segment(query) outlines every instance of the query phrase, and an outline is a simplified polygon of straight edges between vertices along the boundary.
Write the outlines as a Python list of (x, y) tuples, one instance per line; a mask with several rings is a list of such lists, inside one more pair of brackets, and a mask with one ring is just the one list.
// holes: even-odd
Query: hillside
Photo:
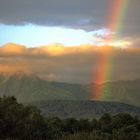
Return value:
[[(46, 81), (41, 79), (35, 75), (33, 74), (28, 75), (24, 74), (15, 74), (8, 77), (8, 78), (3, 76), (3, 75), (0, 76), (2, 80), (1, 79), (0, 88), (0, 95), (3, 96), (3, 95), (8, 96), (15, 96), (19, 102), (28, 102), (44, 100), (53, 100), (57, 99), (65, 100), (69, 100), (74, 99), (72, 100), (81, 99), (89, 99), (87, 95), (88, 95), (86, 90), (85, 90), (84, 86), (77, 84), (71, 84), (52, 82)], [(6, 78), (5, 79), (5, 80), (2, 79)]]
[(44, 80), (33, 74), (16, 73), (16, 74), (11, 75), (7, 75), (1, 74), (0, 77), (0, 96), (15, 96), (18, 100), (20, 102), (29, 102), (40, 101), (45, 100), (43, 101), (50, 100), (90, 100), (91, 91), (93, 95), (97, 87), (100, 86), (104, 87), (104, 90), (102, 94), (102, 99), (101, 97), (100, 101), (115, 101), (124, 103), (139, 106), (140, 108), (140, 80), (128, 81), (124, 81), (108, 82), (101, 85), (92, 84), (86, 85), (75, 84), (56, 82), (52, 82)]
[(33, 105), (38, 107), (42, 112), (45, 116), (56, 116), (62, 118), (68, 118), (72, 117), (77, 118), (86, 118), (101, 117), (103, 114), (108, 113), (113, 114), (124, 113), (128, 113), (133, 115), (137, 115), (140, 116), (140, 108), (122, 103), (116, 102), (112, 102), (94, 101), (73, 101), (67, 100), (69, 101), (59, 100), (55, 100), (51, 101), (49, 100), (47, 101), (36, 102), (30, 103)]
[(103, 84), (102, 86), (104, 86), (104, 90), (103, 95), (104, 95), (102, 99), (102, 100), (117, 101), (125, 103), (134, 105), (139, 106), (140, 106), (140, 79), (136, 79), (138, 80), (128, 81), (124, 81), (108, 82)]

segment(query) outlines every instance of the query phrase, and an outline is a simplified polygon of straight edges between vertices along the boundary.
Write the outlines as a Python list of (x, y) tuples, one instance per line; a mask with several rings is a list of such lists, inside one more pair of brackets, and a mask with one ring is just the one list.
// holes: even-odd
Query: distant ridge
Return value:
[(20, 72), (5, 74), (7, 73), (0, 73), (0, 96), (15, 96), (19, 102), (30, 102), (46, 100), (90, 100), (91, 92), (94, 94), (94, 89), (98, 88), (98, 86), (102, 86), (106, 88), (103, 89), (105, 89), (103, 93), (101, 93), (105, 96), (99, 100), (104, 101), (116, 101), (128, 104), (135, 105), (140, 107), (140, 79), (138, 79), (131, 81), (125, 81), (107, 82), (103, 84), (99, 85), (98, 85), (94, 83), (86, 85), (76, 84), (65, 83), (59, 82), (47, 81), (43, 79), (42, 79), (35, 74), (22, 72), (18, 71)]
[(126, 104), (117, 102), (113, 102), (97, 101), (77, 101), (71, 100), (66, 101), (62, 100), (49, 100), (47, 101), (34, 102), (30, 104), (33, 105), (37, 106), (41, 110), (44, 115), (48, 117), (51, 116), (56, 116), (62, 118), (72, 118), (70, 117), (79, 118), (90, 118), (99, 117), (106, 113), (109, 113), (113, 115), (115, 114), (122, 113), (128, 113), (135, 116), (140, 116), (140, 108), (138, 107)]
[(0, 76), (3, 76), (1, 75), (6, 76), (11, 76), (18, 75), (16, 76), (27, 75), (35, 75), (38, 76), (35, 74), (30, 72), (20, 71), (8, 72), (10, 71), (4, 72), (6, 71), (0, 71)]

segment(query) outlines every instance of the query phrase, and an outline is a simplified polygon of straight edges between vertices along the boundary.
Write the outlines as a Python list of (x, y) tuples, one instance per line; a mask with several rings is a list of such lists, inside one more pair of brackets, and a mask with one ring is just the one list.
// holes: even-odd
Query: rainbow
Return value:
[[(112, 0), (111, 7), (111, 8), (108, 12), (110, 13), (107, 22), (108, 20), (106, 27), (108, 29), (115, 33), (115, 34), (108, 37), (106, 41), (108, 43), (116, 40), (121, 33), (122, 29), (123, 22), (127, 8), (129, 4), (129, 0)], [(111, 66), (113, 59), (113, 54), (111, 53), (111, 49), (108, 49), (103, 52), (100, 53), (98, 57), (98, 64), (96, 72), (96, 77), (95, 82), (99, 84), (103, 83), (105, 81), (111, 77), (111, 71), (112, 67)], [(96, 88), (92, 87), (92, 91), (91, 98), (94, 100), (99, 100), (105, 98), (104, 91), (106, 88), (108, 92), (110, 88), (109, 87), (97, 86)]]
[(129, 2), (131, 0), (112, 0), (112, 7), (111, 11), (108, 11), (111, 13), (108, 18), (109, 23), (107, 23), (107, 28), (116, 33), (115, 36), (111, 36), (113, 37), (109, 39), (112, 39), (108, 41), (110, 41), (115, 40), (120, 33), (121, 33), (122, 29), (123, 21), (128, 8)]

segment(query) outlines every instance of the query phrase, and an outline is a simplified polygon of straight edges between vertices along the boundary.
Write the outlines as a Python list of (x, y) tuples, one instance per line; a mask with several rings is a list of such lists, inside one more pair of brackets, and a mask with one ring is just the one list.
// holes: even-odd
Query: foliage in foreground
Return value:
[(31, 106), (25, 106), (21, 104), (17, 103), (16, 99), (13, 97), (2, 97), (4, 98), (0, 98), (0, 140), (140, 140), (140, 121), (138, 117), (134, 117), (128, 114), (123, 113), (112, 116), (110, 114), (106, 114), (104, 115), (100, 118), (98, 120), (94, 118), (89, 120), (90, 119), (78, 119), (80, 120), (73, 118), (62, 119), (55, 117), (53, 117), (47, 118), (41, 115), (40, 111), (35, 107)]

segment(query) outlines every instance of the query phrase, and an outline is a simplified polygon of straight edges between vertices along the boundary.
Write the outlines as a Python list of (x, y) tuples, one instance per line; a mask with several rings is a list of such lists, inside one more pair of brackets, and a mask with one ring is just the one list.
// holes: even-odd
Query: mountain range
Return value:
[(48, 100), (46, 101), (33, 102), (31, 103), (30, 104), (35, 106), (40, 109), (44, 116), (50, 117), (69, 118), (92, 118), (96, 117), (96, 118), (100, 117), (105, 114), (108, 113), (112, 115), (115, 115), (119, 113), (126, 113), (130, 114), (134, 116), (140, 116), (140, 108), (135, 106), (122, 103), (116, 102), (98, 101), (77, 100), (76, 100)]
[(100, 85), (98, 85), (94, 83), (85, 85), (77, 84), (64, 83), (60, 82), (49, 81), (39, 78), (37, 75), (33, 74), (27, 74), (20, 72), (19, 73), (9, 74), (1, 73), (0, 76), (0, 96), (15, 96), (19, 102), (27, 102), (25, 103), (32, 102), (36, 102), (50, 100), (91, 100), (90, 96), (91, 90), (91, 88), (94, 95), (94, 89), (98, 88), (100, 86), (104, 87), (104, 91), (103, 92), (104, 98), (101, 98), (100, 101), (109, 101), (120, 102), (133, 105), (140, 107), (140, 79), (135, 80), (131, 81), (123, 81), (107, 82)]

